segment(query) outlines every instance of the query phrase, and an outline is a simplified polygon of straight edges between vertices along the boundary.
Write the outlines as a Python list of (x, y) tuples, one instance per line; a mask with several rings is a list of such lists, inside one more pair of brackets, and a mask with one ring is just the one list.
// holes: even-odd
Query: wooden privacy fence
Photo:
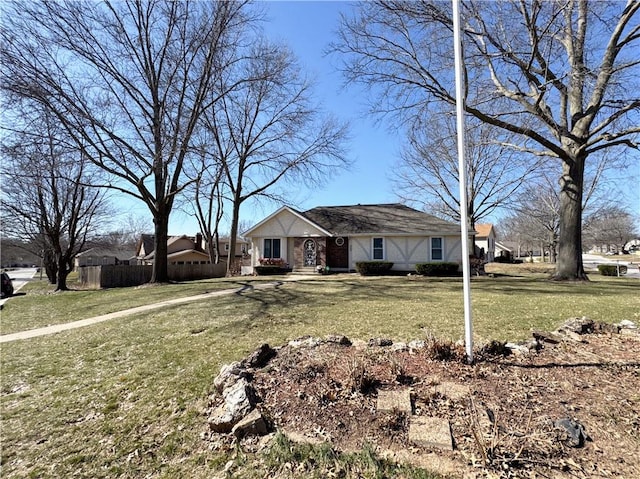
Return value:
[[(79, 268), (79, 281), (84, 286), (92, 289), (135, 286), (150, 282), (152, 274), (152, 265), (102, 265), (100, 266), (87, 266)], [(226, 273), (226, 262), (217, 264), (200, 264), (168, 265), (168, 271), (169, 279), (175, 281), (183, 281), (212, 278), (224, 277)]]

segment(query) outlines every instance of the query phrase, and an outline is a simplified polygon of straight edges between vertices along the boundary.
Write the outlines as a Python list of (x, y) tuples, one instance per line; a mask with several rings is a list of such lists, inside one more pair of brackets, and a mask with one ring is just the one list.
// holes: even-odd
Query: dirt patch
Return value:
[[(373, 445), (381, 455), (460, 477), (561, 477), (586, 478), (613, 477), (640, 478), (640, 336), (634, 331), (622, 331), (629, 334), (608, 333), (586, 334), (578, 338), (564, 337), (556, 344), (546, 343), (540, 351), (523, 354), (500, 355), (505, 352), (493, 345), (472, 365), (465, 364), (455, 346), (434, 343), (411, 348), (405, 345), (377, 346), (388, 342), (348, 345), (322, 341), (301, 341), (281, 348), (267, 366), (253, 373), (252, 383), (260, 399), (257, 407), (276, 429), (288, 432), (298, 440), (328, 441), (344, 452), (359, 450), (367, 444)], [(416, 445), (408, 438), (411, 418), (421, 416), (444, 418), (449, 421), (455, 447), (453, 451), (438, 451)], [(410, 390), (412, 411), (377, 412), (376, 403), (379, 390)]]

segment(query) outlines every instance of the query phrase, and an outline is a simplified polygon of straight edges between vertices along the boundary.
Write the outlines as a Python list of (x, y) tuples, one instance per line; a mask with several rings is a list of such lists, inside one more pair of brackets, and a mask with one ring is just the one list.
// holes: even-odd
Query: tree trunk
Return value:
[(584, 156), (578, 156), (573, 159), (563, 161), (563, 174), (560, 180), (561, 185), (560, 198), (560, 216), (558, 246), (558, 253), (555, 273), (552, 279), (561, 280), (588, 281), (588, 278), (584, 271), (582, 257), (582, 201), (584, 166)]
[(69, 272), (66, 259), (60, 256), (58, 259), (56, 288), (56, 291), (67, 291), (68, 289), (66, 282)]
[(154, 256), (153, 271), (150, 283), (165, 283), (169, 281), (168, 274), (168, 261), (167, 257), (168, 251), (167, 247), (168, 235), (169, 212), (163, 209), (159, 209), (154, 219), (155, 232), (154, 243)]
[(229, 249), (227, 259), (227, 270), (226, 275), (231, 276), (233, 271), (235, 270), (234, 266), (235, 260), (235, 253), (237, 240), (237, 236), (239, 223), (239, 211), (241, 203), (237, 198), (233, 201), (232, 214), (232, 219), (230, 232), (229, 245)]

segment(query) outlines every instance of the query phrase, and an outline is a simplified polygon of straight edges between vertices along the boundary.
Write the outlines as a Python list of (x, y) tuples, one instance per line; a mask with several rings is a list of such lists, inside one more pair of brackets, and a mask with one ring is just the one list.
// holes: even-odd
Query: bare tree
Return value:
[[(252, 78), (233, 90), (222, 85), (218, 89), (230, 91), (220, 101), (220, 107), (205, 114), (207, 129), (214, 139), (214, 146), (210, 153), (221, 162), (225, 185), (228, 190), (231, 206), (230, 239), (230, 252), (236, 251), (240, 208), (247, 199), (261, 196), (279, 197), (274, 187), (285, 181), (304, 182), (318, 186), (333, 172), (346, 166), (343, 147), (346, 136), (346, 126), (322, 114), (319, 108), (312, 102), (311, 85), (303, 76), (292, 54), (286, 47), (262, 41), (257, 43), (231, 76), (220, 80), (234, 85), (238, 84), (238, 78)], [(228, 272), (232, 266), (229, 260)]]
[(42, 257), (49, 281), (56, 286), (56, 290), (68, 290), (66, 280), (73, 267), (73, 258), (83, 247), (88, 238), (97, 231), (108, 212), (104, 192), (86, 185), (92, 173), (89, 169), (91, 164), (74, 143), (69, 143), (62, 130), (56, 125), (51, 117), (45, 115), (37, 125), (29, 125), (28, 131), (16, 132), (6, 138), (2, 149), (5, 159), (2, 206), (3, 216), (3, 227), (5, 234), (31, 243)]
[(542, 176), (541, 178), (528, 184), (517, 196), (510, 206), (512, 213), (504, 220), (504, 224), (508, 231), (509, 237), (518, 239), (518, 243), (523, 243), (530, 246), (535, 245), (539, 246), (544, 259), (545, 250), (549, 252), (550, 263), (555, 263), (557, 256), (557, 248), (559, 233), (560, 211), (560, 203), (558, 187), (548, 176)]
[[(408, 144), (405, 148), (395, 173), (396, 190), (404, 202), (420, 204), (424, 209), (445, 219), (460, 221), (459, 180), (455, 125), (455, 118), (448, 114), (433, 116), (410, 129)], [(471, 227), (506, 204), (522, 184), (537, 168), (536, 163), (526, 161), (518, 154), (498, 141), (503, 133), (494, 127), (477, 121), (467, 123), (466, 139), (467, 143), (467, 210)]]
[[(638, 95), (640, 72), (640, 26), (637, 21), (640, 2), (590, 2), (583, 0), (556, 2), (537, 0), (526, 2), (512, 0), (497, 2), (464, 2), (463, 7), (465, 110), (469, 115), (514, 134), (520, 139), (511, 146), (525, 153), (559, 160), (561, 167), (559, 255), (554, 278), (587, 280), (582, 264), (581, 245), (584, 167), (595, 152), (611, 148), (638, 148), (640, 99)], [(359, 15), (343, 18), (339, 39), (332, 50), (344, 54), (344, 70), (348, 81), (365, 84), (375, 92), (373, 110), (385, 114), (396, 114), (401, 118), (414, 118), (455, 104), (451, 6), (449, 2), (383, 0), (360, 3)]]
[(623, 252), (625, 245), (630, 241), (635, 238), (638, 233), (635, 220), (630, 212), (623, 208), (618, 206), (611, 206), (613, 207), (603, 208), (593, 214), (588, 216), (585, 220), (585, 240), (593, 245), (610, 252), (612, 247), (617, 252)]
[(191, 151), (191, 142), (204, 112), (214, 107), (219, 97), (226, 92), (215, 91), (217, 77), (236, 60), (236, 47), (249, 20), (245, 1), (232, 2), (155, 0), (100, 2), (74, 0), (69, 1), (16, 2), (4, 6), (1, 55), (3, 67), (1, 79), (4, 90), (14, 98), (38, 102), (50, 111), (85, 151), (85, 156), (109, 174), (109, 181), (103, 185), (143, 201), (152, 213), (155, 231), (155, 255), (152, 282), (167, 281), (167, 246), (169, 217), (176, 197), (188, 183), (183, 174), (184, 166)]

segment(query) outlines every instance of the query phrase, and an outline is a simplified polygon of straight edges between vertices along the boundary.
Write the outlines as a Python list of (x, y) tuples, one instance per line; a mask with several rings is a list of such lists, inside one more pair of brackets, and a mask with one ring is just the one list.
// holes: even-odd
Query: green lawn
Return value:
[[(276, 289), (250, 292), (167, 308), (39, 338), (2, 344), (1, 375), (2, 477), (127, 477), (205, 478), (222, 469), (230, 456), (210, 451), (199, 435), (206, 429), (205, 401), (221, 365), (239, 359), (265, 341), (275, 346), (297, 336), (341, 333), (353, 338), (390, 337), (401, 341), (433, 334), (457, 340), (463, 336), (461, 281), (457, 279), (438, 280), (412, 277), (364, 278), (347, 274), (283, 284)], [(625, 319), (639, 321), (638, 280), (602, 277), (589, 283), (555, 283), (529, 277), (474, 278), (472, 289), (476, 341), (492, 339), (522, 339), (530, 335), (530, 329), (553, 329), (568, 317), (584, 315), (599, 321), (615, 322)], [(10, 300), (2, 312), (3, 334), (6, 324), (15, 326), (28, 316), (30, 328), (53, 321), (93, 316), (150, 300), (146, 292), (161, 300), (189, 289), (189, 293), (234, 285), (234, 281), (214, 280), (209, 282), (148, 288), (49, 294), (28, 294)]]

